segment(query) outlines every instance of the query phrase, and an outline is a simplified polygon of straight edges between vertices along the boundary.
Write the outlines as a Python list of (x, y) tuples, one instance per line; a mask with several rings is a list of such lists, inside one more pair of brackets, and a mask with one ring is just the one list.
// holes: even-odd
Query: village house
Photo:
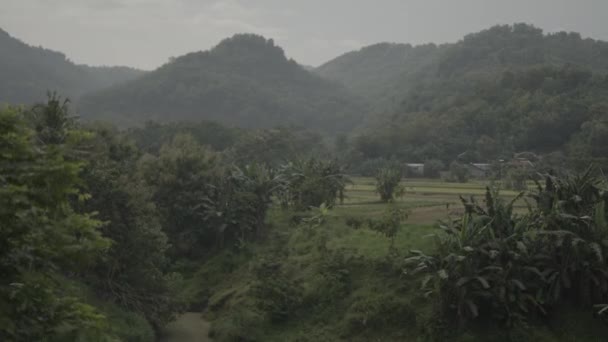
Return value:
[(424, 175), (424, 164), (422, 163), (406, 163), (405, 165), (407, 169), (407, 174), (412, 177), (423, 177)]
[(491, 164), (485, 163), (469, 163), (471, 164), (467, 164), (467, 167), (472, 178), (487, 178), (491, 176)]

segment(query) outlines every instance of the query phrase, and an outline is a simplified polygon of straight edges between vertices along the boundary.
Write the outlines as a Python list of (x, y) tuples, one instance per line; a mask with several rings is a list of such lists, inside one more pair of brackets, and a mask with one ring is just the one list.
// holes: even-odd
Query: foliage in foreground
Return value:
[(595, 303), (603, 303), (608, 297), (608, 265), (605, 258), (608, 252), (608, 226), (606, 222), (604, 180), (595, 176), (590, 169), (582, 175), (571, 175), (561, 178), (547, 175), (544, 186), (538, 185), (537, 191), (528, 195), (537, 202), (535, 207), (530, 207), (529, 212), (523, 215), (514, 214), (514, 201), (507, 202), (488, 188), (484, 207), (475, 202), (463, 200), (465, 212), (461, 218), (440, 225), (444, 233), (437, 235), (437, 251), (430, 256), (420, 251), (413, 251), (414, 255), (407, 260), (410, 272), (424, 274), (422, 290), (438, 299), (438, 315), (449, 321), (453, 318), (462, 325), (474, 319), (494, 319), (508, 326), (519, 325), (535, 317), (548, 315), (553, 308), (567, 302), (574, 302), (589, 308)]
[(32, 130), (23, 112), (11, 109), (0, 112), (0, 270), (2, 277), (0, 284), (0, 340), (30, 340), (45, 341), (85, 339), (96, 340), (107, 338), (104, 317), (93, 307), (72, 296), (60, 287), (59, 278), (64, 274), (80, 272), (94, 263), (95, 257), (109, 247), (109, 241), (101, 236), (99, 229), (101, 223), (86, 213), (76, 213), (71, 202), (81, 201), (88, 196), (78, 189), (79, 179), (82, 163), (73, 159), (74, 145), (87, 136), (81, 131), (69, 130), (60, 110), (62, 103), (53, 97), (49, 106), (31, 114), (41, 114), (46, 121), (43, 129)]
[(104, 236), (112, 240), (111, 247), (97, 262), (92, 271), (87, 273), (85, 279), (97, 292), (99, 296), (133, 312), (140, 314), (158, 329), (172, 319), (174, 312), (179, 311), (179, 304), (174, 300), (173, 283), (180, 278), (168, 271), (170, 262), (166, 254), (169, 246), (167, 237), (163, 230), (157, 208), (152, 199), (152, 190), (136, 173), (136, 162), (140, 156), (139, 152), (132, 143), (109, 127), (91, 127), (95, 137), (87, 151), (87, 165), (82, 173), (82, 177), (91, 196), (80, 208), (84, 211), (95, 211), (98, 218), (104, 222), (101, 231)]

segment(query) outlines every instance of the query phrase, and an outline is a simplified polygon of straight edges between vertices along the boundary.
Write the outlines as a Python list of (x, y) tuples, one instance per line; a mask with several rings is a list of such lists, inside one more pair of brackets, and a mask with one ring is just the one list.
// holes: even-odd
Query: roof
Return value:
[(471, 163), (470, 165), (481, 170), (487, 171), (491, 169), (491, 164), (485, 163)]

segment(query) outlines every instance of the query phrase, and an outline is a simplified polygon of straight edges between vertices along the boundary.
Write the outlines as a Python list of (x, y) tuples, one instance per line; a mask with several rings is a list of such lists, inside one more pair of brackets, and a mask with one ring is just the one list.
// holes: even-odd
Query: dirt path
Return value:
[(161, 338), (161, 342), (210, 342), (212, 341), (208, 336), (210, 325), (201, 315), (200, 313), (189, 312), (178, 317), (176, 321), (169, 324), (165, 329), (163, 338)]

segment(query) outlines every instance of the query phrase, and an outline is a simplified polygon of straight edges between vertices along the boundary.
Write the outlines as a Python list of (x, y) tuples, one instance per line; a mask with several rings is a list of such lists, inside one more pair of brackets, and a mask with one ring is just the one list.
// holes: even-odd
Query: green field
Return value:
[[(468, 199), (472, 196), (482, 203), (486, 188), (492, 184), (487, 181), (473, 181), (466, 183), (448, 183), (440, 180), (422, 179), (407, 179), (401, 182), (407, 192), (401, 197), (396, 199), (395, 203), (399, 206), (410, 210), (410, 217), (407, 223), (430, 225), (451, 215), (459, 214), (461, 211), (460, 196)], [(345, 203), (335, 209), (335, 215), (342, 216), (372, 217), (380, 215), (385, 211), (387, 204), (381, 203), (378, 195), (375, 191), (375, 179), (366, 177), (352, 177), (353, 183), (348, 186)], [(520, 192), (508, 190), (501, 190), (500, 194), (507, 199), (514, 199)], [(527, 207), (526, 202), (521, 198), (516, 204), (516, 208), (523, 209)]]

